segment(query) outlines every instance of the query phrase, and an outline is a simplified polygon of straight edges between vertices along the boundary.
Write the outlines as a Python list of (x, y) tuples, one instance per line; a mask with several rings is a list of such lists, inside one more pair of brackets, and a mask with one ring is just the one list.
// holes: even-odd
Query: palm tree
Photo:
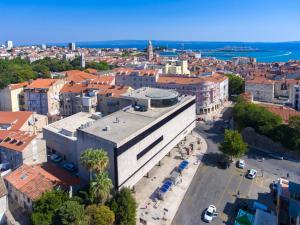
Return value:
[(109, 159), (107, 152), (106, 152), (102, 149), (95, 149), (89, 148), (81, 154), (80, 161), (80, 162), (90, 173), (90, 181), (92, 180), (92, 176), (93, 172), (100, 173), (104, 171), (108, 167)]
[(90, 182), (90, 193), (92, 197), (96, 202), (97, 203), (104, 203), (107, 199), (110, 193), (111, 188), (113, 187), (111, 179), (108, 177), (108, 173), (106, 172), (101, 172), (97, 174), (96, 174), (95, 178)]

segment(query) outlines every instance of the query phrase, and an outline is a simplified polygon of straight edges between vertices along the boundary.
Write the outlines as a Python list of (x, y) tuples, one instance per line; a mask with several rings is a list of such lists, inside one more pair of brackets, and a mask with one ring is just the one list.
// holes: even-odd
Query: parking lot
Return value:
[[(215, 205), (219, 214), (211, 224), (234, 224), (234, 219), (238, 210), (241, 206), (246, 204), (252, 206), (254, 201), (257, 201), (268, 206), (269, 209), (275, 211), (275, 206), (270, 191), (270, 183), (280, 177), (286, 177), (289, 172), (289, 179), (296, 181), (300, 178), (298, 170), (299, 161), (295, 159), (279, 160), (271, 157), (266, 153), (250, 148), (249, 152), (244, 156), (246, 167), (244, 170), (236, 168), (234, 163), (227, 169), (222, 169), (218, 167), (218, 161), (220, 154), (218, 147), (224, 137), (220, 130), (222, 123), (216, 122), (213, 124), (206, 125), (200, 124), (195, 130), (206, 140), (208, 148), (207, 153), (203, 156), (201, 165), (198, 169), (188, 190), (182, 202), (172, 223), (175, 225), (193, 225), (206, 224), (202, 219), (203, 213), (207, 207), (211, 204)], [(256, 178), (252, 180), (244, 177), (248, 169), (253, 169), (257, 170), (257, 174)]]
[[(242, 201), (248, 203), (252, 202), (256, 199), (274, 210), (274, 205), (270, 197), (270, 191), (269, 184), (277, 177), (274, 175), (266, 173), (262, 175), (259, 171), (255, 179), (251, 180), (245, 177), (247, 169), (238, 169), (233, 165), (229, 168), (225, 170), (212, 165), (206, 165), (204, 164), (199, 167), (198, 171), (193, 181), (197, 183), (197, 185), (190, 185), (194, 189), (189, 189), (181, 206), (172, 224), (188, 225), (205, 224), (202, 218), (204, 210), (211, 204), (215, 205), (219, 214), (217, 218), (211, 224), (233, 224), (233, 220), (235, 216), (237, 207)], [(206, 157), (216, 157), (208, 154)]]

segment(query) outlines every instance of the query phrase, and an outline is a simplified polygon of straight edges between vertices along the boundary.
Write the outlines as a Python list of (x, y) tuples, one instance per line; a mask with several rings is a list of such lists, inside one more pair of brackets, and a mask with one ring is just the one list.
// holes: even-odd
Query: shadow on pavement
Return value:
[(266, 193), (258, 193), (258, 199), (254, 199), (242, 198), (238, 196), (235, 200), (235, 202), (231, 203), (230, 202), (226, 203), (223, 213), (228, 217), (228, 221), (223, 221), (228, 225), (233, 225), (235, 221), (235, 219), (238, 214), (239, 209), (241, 209), (252, 214), (255, 214), (254, 202), (258, 202), (267, 206), (269, 212), (270, 211), (274, 211), (275, 209), (275, 204), (273, 203), (273, 199), (271, 193), (270, 193), (264, 192)]
[(212, 152), (208, 153), (207, 153), (203, 155), (202, 159), (202, 163), (207, 166), (216, 167), (218, 167), (218, 161), (222, 155), (223, 154)]

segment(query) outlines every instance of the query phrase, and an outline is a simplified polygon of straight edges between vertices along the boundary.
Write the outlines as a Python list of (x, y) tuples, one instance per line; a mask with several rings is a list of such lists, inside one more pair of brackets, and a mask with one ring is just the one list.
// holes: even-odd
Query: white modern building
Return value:
[[(195, 128), (196, 110), (195, 97), (191, 96), (180, 96), (175, 90), (166, 90), (154, 88), (141, 88), (122, 96), (131, 100), (133, 104), (121, 110), (95, 121), (91, 126), (77, 130), (77, 143), (78, 161), (82, 152), (89, 148), (103, 148), (108, 154), (110, 160), (108, 171), (111, 178), (116, 189), (123, 187), (132, 187), (156, 165), (166, 155), (170, 152), (173, 147), (177, 144), (189, 133)], [(84, 179), (88, 178), (88, 171), (79, 165), (79, 176)]]
[(13, 48), (13, 41), (9, 40), (7, 40), (5, 44), (7, 49), (10, 50)]
[(95, 120), (101, 118), (97, 114), (93, 114), (82, 112), (78, 113), (55, 122), (48, 125), (43, 128), (43, 137), (46, 141), (46, 144), (48, 153), (57, 154), (61, 156), (64, 161), (71, 162), (77, 165), (78, 161), (77, 160), (77, 129), (86, 127), (92, 124)]

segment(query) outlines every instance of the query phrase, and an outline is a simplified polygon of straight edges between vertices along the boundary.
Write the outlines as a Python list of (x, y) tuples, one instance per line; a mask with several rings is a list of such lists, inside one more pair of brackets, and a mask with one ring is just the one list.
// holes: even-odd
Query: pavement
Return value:
[(137, 224), (141, 224), (140, 219), (147, 221), (147, 225), (163, 224), (167, 225), (171, 223), (191, 182), (207, 149), (206, 143), (202, 137), (195, 132), (193, 132), (187, 136), (184, 146), (191, 143), (195, 144), (194, 150), (188, 159), (189, 163), (188, 168), (183, 171), (181, 178), (182, 182), (173, 187), (167, 194), (164, 200), (158, 200), (157, 195), (157, 190), (170, 175), (173, 170), (183, 161), (180, 155), (179, 147), (175, 147), (171, 152), (170, 156), (165, 156), (161, 162), (160, 166), (155, 166), (150, 172), (150, 176), (142, 178), (135, 187), (135, 197), (138, 203), (137, 218)]
[[(221, 114), (222, 120), (216, 121), (209, 125), (200, 122), (195, 130), (206, 140), (208, 148), (206, 154), (203, 156), (201, 165), (198, 169), (180, 206), (172, 222), (175, 225), (192, 225), (207, 224), (202, 221), (203, 212), (210, 204), (214, 204), (217, 208), (219, 215), (211, 224), (234, 224), (234, 218), (237, 212), (238, 206), (245, 204), (251, 205), (256, 200), (268, 206), (270, 210), (274, 211), (275, 209), (269, 186), (271, 182), (279, 177), (286, 177), (289, 172), (289, 179), (296, 181), (300, 179), (299, 161), (291, 159), (287, 160), (280, 160), (271, 158), (267, 153), (254, 149), (250, 149), (248, 153), (243, 157), (246, 163), (246, 169), (242, 170), (237, 168), (233, 163), (229, 169), (222, 169), (218, 168), (217, 162), (220, 155), (218, 148), (223, 139), (223, 128), (222, 130), (223, 121), (228, 119), (231, 114), (227, 115), (228, 110), (226, 108)], [(257, 176), (253, 181), (245, 177), (246, 171), (251, 168), (258, 170)]]

